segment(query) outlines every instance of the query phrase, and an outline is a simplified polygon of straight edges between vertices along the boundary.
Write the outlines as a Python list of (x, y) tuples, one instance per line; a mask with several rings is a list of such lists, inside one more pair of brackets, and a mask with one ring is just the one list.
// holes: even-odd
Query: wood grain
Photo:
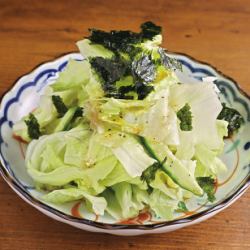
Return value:
[[(171, 51), (183, 52), (214, 65), (219, 69), (239, 82), (245, 91), (250, 93), (249, 75), (250, 37), (250, 0), (198, 1), (151, 0), (139, 1), (131, 0), (103, 1), (91, 0), (51, 1), (0, 0), (0, 56), (1, 60), (0, 75), (0, 96), (6, 91), (20, 75), (28, 72), (38, 64), (52, 59), (63, 53), (76, 50), (75, 41), (87, 35), (87, 30), (90, 26), (105, 29), (130, 29), (137, 30), (142, 21), (151, 20), (163, 26), (164, 30), (164, 46)], [(225, 211), (211, 219), (198, 225), (167, 234), (132, 237), (119, 237), (102, 234), (95, 234), (78, 230), (55, 221), (43, 215), (17, 197), (0, 177), (0, 250), (23, 249), (27, 250), (70, 249), (202, 249), (250, 249), (250, 214), (249, 191), (233, 205)]]

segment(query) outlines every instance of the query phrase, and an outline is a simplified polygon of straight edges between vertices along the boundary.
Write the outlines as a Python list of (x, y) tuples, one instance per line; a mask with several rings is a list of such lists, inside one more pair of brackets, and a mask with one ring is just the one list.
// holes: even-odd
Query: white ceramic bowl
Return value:
[(24, 153), (26, 145), (14, 139), (12, 135), (12, 128), (13, 124), (26, 114), (35, 108), (40, 96), (45, 86), (53, 82), (57, 78), (58, 72), (63, 71), (70, 57), (77, 60), (82, 60), (81, 54), (75, 53), (71, 53), (55, 60), (41, 65), (30, 73), (20, 78), (9, 92), (5, 94), (2, 100), (0, 111), (0, 159), (2, 164), (0, 171), (4, 179), (9, 185), (20, 197), (31, 205), (50, 217), (57, 220), (85, 230), (96, 232), (102, 232), (120, 235), (134, 235), (152, 233), (161, 233), (171, 231), (203, 221), (221, 211), (238, 199), (247, 189), (250, 184), (250, 99), (248, 95), (242, 91), (234, 81), (220, 73), (214, 68), (206, 64), (197, 61), (185, 55), (179, 54), (171, 54), (169, 55), (177, 59), (183, 64), (183, 72), (178, 72), (179, 79), (184, 82), (191, 82), (197, 85), (197, 81), (204, 77), (217, 77), (216, 84), (220, 92), (221, 99), (233, 107), (240, 111), (246, 121), (243, 130), (233, 138), (227, 139), (224, 153), (222, 158), (228, 167), (228, 173), (218, 177), (218, 182), (215, 203), (210, 204), (203, 198), (193, 198), (188, 203), (189, 212), (184, 214), (176, 214), (174, 221), (163, 221), (159, 218), (156, 218), (148, 212), (143, 212), (140, 215), (125, 222), (115, 221), (106, 214), (101, 217), (88, 213), (82, 202), (74, 202), (62, 205), (57, 205), (46, 203), (40, 199), (41, 193), (35, 190), (32, 180), (27, 174), (24, 162)]

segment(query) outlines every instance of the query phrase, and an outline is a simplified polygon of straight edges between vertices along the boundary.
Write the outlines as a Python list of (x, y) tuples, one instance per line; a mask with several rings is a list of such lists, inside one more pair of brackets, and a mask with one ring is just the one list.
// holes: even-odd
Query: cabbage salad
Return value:
[(84, 59), (83, 61), (70, 60), (55, 82), (47, 86), (40, 98), (37, 108), (13, 126), (14, 136), (28, 143), (25, 159), (27, 171), (34, 181), (37, 189), (46, 191), (43, 200), (52, 203), (65, 203), (82, 199), (90, 211), (99, 215), (108, 214), (118, 221), (136, 216), (146, 208), (160, 218), (167, 220), (173, 219), (174, 213), (188, 210), (185, 201), (194, 196), (206, 196), (209, 202), (214, 202), (215, 185), (217, 174), (228, 170), (218, 156), (223, 152), (224, 143), (223, 138), (231, 135), (243, 124), (243, 119), (237, 111), (228, 107), (220, 102), (214, 82), (205, 81), (195, 84), (181, 83), (175, 72), (182, 69), (181, 63), (166, 54), (164, 49), (160, 47), (162, 40), (161, 27), (151, 22), (142, 23), (140, 32), (124, 31), (104, 31), (90, 28), (90, 36), (76, 43)]

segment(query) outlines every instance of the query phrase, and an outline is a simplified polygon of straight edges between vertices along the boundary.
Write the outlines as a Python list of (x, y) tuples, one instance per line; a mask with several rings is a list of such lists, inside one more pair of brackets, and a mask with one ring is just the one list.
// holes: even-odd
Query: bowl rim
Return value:
[[(27, 192), (21, 184), (16, 181), (4, 167), (5, 163), (1, 154), (0, 155), (0, 173), (9, 186), (23, 199), (37, 209), (44, 211), (66, 222), (81, 224), (101, 229), (110, 230), (125, 230), (123, 229), (131, 230), (129, 229), (138, 230), (150, 230), (165, 227), (177, 225), (187, 225), (192, 222), (196, 221), (207, 215), (218, 212), (227, 206), (235, 200), (245, 192), (250, 186), (250, 173), (248, 174), (229, 196), (212, 206), (207, 209), (184, 218), (174, 220), (142, 225), (140, 224), (124, 224), (114, 223), (116, 224), (93, 221), (88, 219), (83, 218), (79, 218), (69, 215), (54, 208), (40, 201)], [(62, 54), (58, 57), (52, 60), (40, 63), (30, 71), (30, 72), (19, 77), (5, 93), (3, 93), (0, 99), (0, 110), (2, 110), (4, 106), (2, 104), (7, 97), (9, 93), (13, 92), (15, 87), (20, 80), (24, 77), (41, 70), (41, 67), (62, 59), (67, 58), (71, 55), (79, 55), (79, 53), (73, 52), (67, 52), (69, 53)], [(233, 78), (229, 77), (210, 64), (196, 59), (184, 53), (174, 52), (168, 52), (168, 54), (175, 56), (181, 56), (186, 58), (195, 63), (197, 63), (204, 67), (204, 66), (208, 67), (214, 71), (219, 75), (231, 81), (238, 91), (250, 101), (250, 97), (239, 85)]]

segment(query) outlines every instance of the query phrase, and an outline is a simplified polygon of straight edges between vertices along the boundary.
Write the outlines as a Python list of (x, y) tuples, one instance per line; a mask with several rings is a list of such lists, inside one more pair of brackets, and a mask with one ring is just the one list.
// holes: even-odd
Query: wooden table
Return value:
[[(51, 1), (0, 0), (0, 57), (1, 61), (0, 74), (0, 95), (8, 90), (17, 77), (29, 71), (40, 62), (51, 60), (63, 53), (76, 50), (74, 42), (87, 35), (88, 27), (96, 27), (104, 29), (128, 29), (137, 30), (142, 21), (151, 20), (164, 27), (164, 44), (170, 51), (183, 52), (210, 63), (239, 82), (246, 92), (250, 93), (249, 74), (250, 38), (250, 0), (210, 1), (205, 0), (173, 1), (156, 0), (138, 1), (134, 0), (104, 1), (91, 0)], [(224, 212), (207, 221), (197, 225), (167, 234), (132, 237), (121, 237), (90, 233), (79, 230), (52, 220), (28, 205), (18, 197), (0, 177), (0, 250), (15, 249), (31, 250), (82, 249), (223, 249), (250, 249), (250, 195), (249, 191), (238, 201)]]

